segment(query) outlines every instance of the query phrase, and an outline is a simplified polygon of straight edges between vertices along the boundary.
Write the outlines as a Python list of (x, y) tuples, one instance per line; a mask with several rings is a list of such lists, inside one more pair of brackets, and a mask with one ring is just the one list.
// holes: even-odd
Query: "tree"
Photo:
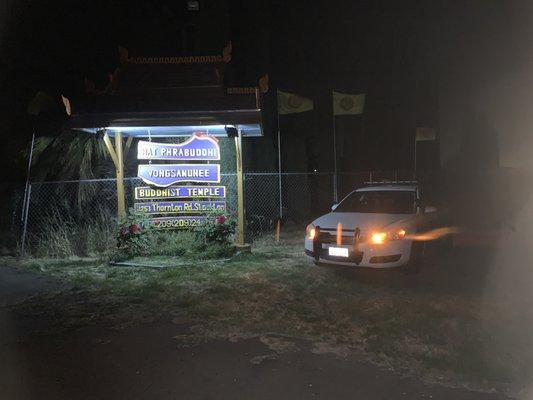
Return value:
[[(63, 132), (58, 136), (42, 136), (36, 138), (34, 147), (32, 165), (32, 182), (47, 181), (84, 180), (112, 176), (114, 169), (112, 163), (108, 158), (107, 150), (100, 135), (81, 132)], [(74, 192), (70, 185), (56, 185), (55, 190), (61, 192), (64, 203), (74, 205), (81, 209), (98, 195), (99, 191), (98, 185), (86, 184), (77, 181)]]
[(50, 180), (77, 180), (92, 179), (103, 176), (105, 174), (112, 173), (113, 169), (110, 163), (101, 163), (101, 160), (108, 160), (108, 154), (103, 141), (101, 135), (81, 132), (65, 132), (55, 137), (45, 136), (37, 137), (35, 141), (32, 164), (34, 166), (33, 180), (39, 181)]

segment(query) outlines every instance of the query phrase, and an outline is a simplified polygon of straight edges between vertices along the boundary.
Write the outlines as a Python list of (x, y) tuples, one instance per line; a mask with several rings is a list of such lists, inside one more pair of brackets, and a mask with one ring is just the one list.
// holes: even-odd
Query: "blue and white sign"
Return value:
[(162, 217), (154, 218), (150, 219), (151, 226), (157, 229), (184, 229), (193, 228), (202, 224), (205, 222), (206, 218), (205, 216), (177, 216), (173, 217)]
[(186, 214), (193, 213), (203, 213), (213, 211), (225, 212), (226, 208), (226, 201), (164, 201), (162, 202), (153, 202), (135, 203), (135, 209), (150, 214), (169, 214), (182, 213)]
[(217, 139), (211, 136), (196, 133), (186, 141), (180, 144), (156, 143), (145, 141), (139, 141), (137, 149), (137, 158), (140, 160), (171, 160), (194, 161), (205, 161), (220, 160), (220, 147)]
[(226, 198), (226, 186), (187, 186), (173, 186), (165, 188), (152, 188), (147, 186), (139, 187), (135, 187), (135, 200), (151, 200), (166, 199), (189, 198)]
[(138, 177), (142, 179), (147, 184), (160, 187), (167, 187), (180, 182), (213, 183), (220, 183), (220, 165), (216, 164), (142, 164), (138, 166)]

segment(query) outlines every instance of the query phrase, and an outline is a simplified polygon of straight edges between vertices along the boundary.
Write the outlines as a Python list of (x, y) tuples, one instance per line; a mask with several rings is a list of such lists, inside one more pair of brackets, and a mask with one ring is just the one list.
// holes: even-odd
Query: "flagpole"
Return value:
[(361, 113), (361, 120), (360, 127), (362, 139), (364, 140), (366, 139), (365, 132), (365, 112)]
[[(363, 148), (367, 148), (367, 141), (365, 129), (366, 125), (365, 124), (365, 114), (364, 109), (361, 114), (360, 123), (360, 141), (361, 145)], [(367, 165), (368, 167), (369, 163), (372, 166), (370, 169), (375, 165), (369, 162), (368, 157), (365, 156), (364, 161)]]
[(283, 218), (282, 201), (282, 174), (281, 143), (280, 126), (280, 122), (279, 105), (277, 108), (277, 114), (278, 130), (277, 134), (278, 150), (278, 178), (279, 200), (279, 214), (281, 220)]
[[(314, 110), (314, 105), (313, 100), (295, 94), (283, 92), (277, 88), (277, 111), (278, 133), (278, 172), (279, 194), (279, 206), (280, 218), (283, 218), (282, 185), (282, 157), (281, 144), (280, 121), (280, 109), (282, 109), (284, 114), (291, 114), (304, 112)], [(291, 99), (299, 100), (297, 104), (292, 104)]]
[(416, 136), (416, 132), (415, 135), (414, 152), (414, 179), (416, 179), (417, 171), (417, 141), (418, 143)]
[(333, 185), (333, 189), (334, 201), (336, 204), (338, 201), (337, 174), (337, 155), (336, 134), (336, 118), (334, 113), (333, 115), (333, 143), (334, 165)]

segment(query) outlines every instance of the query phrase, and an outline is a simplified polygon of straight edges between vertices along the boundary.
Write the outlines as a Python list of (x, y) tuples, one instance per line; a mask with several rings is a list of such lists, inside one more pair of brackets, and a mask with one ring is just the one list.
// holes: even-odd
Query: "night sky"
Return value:
[[(315, 100), (315, 113), (285, 118), (281, 124), (288, 151), (304, 146), (311, 161), (319, 170), (331, 170), (331, 151), (324, 151), (331, 142), (331, 89), (349, 93), (367, 92), (365, 119), (347, 118), (338, 121), (339, 140), (343, 149), (341, 165), (345, 170), (410, 168), (412, 163), (412, 140), (415, 126), (434, 126), (439, 130), (441, 162), (446, 167), (461, 165), (469, 169), (468, 159), (483, 158), (484, 148), (497, 149), (501, 166), (533, 167), (530, 154), (533, 117), (529, 109), (533, 99), (531, 71), (533, 56), (531, 26), (532, 6), (525, 1), (381, 1), (367, 2), (318, 0), (314, 1), (230, 1), (227, 7), (215, 6), (214, 10), (230, 18), (211, 16), (212, 26), (203, 32), (206, 44), (208, 35), (222, 39), (221, 31), (227, 26), (234, 48), (234, 74), (237, 84), (254, 85), (261, 74), (269, 73), (272, 86), (311, 97)], [(167, 55), (182, 46), (177, 27), (184, 23), (183, 1), (11, 1), (2, 2), (1, 14), (3, 143), (2, 164), (4, 181), (19, 180), (25, 170), (21, 154), (31, 136), (32, 122), (25, 112), (28, 101), (40, 90), (57, 97), (61, 92), (74, 97), (83, 92), (83, 76), (102, 83), (117, 65), (116, 48), (120, 44), (145, 55)], [(287, 169), (306, 170), (309, 166), (287, 162)], [(268, 136), (275, 131), (275, 121), (271, 121)]]

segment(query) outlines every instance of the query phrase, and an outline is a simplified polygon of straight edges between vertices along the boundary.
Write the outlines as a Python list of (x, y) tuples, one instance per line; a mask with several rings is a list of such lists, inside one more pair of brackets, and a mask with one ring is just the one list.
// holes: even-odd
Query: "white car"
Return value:
[(385, 268), (404, 267), (408, 270), (416, 271), (425, 248), (422, 233), (436, 227), (438, 220), (436, 207), (424, 206), (419, 186), (415, 184), (389, 183), (391, 184), (375, 184), (355, 190), (345, 197), (340, 203), (333, 205), (331, 212), (320, 217), (307, 226), (305, 241), (305, 253), (318, 263), (374, 268)]

